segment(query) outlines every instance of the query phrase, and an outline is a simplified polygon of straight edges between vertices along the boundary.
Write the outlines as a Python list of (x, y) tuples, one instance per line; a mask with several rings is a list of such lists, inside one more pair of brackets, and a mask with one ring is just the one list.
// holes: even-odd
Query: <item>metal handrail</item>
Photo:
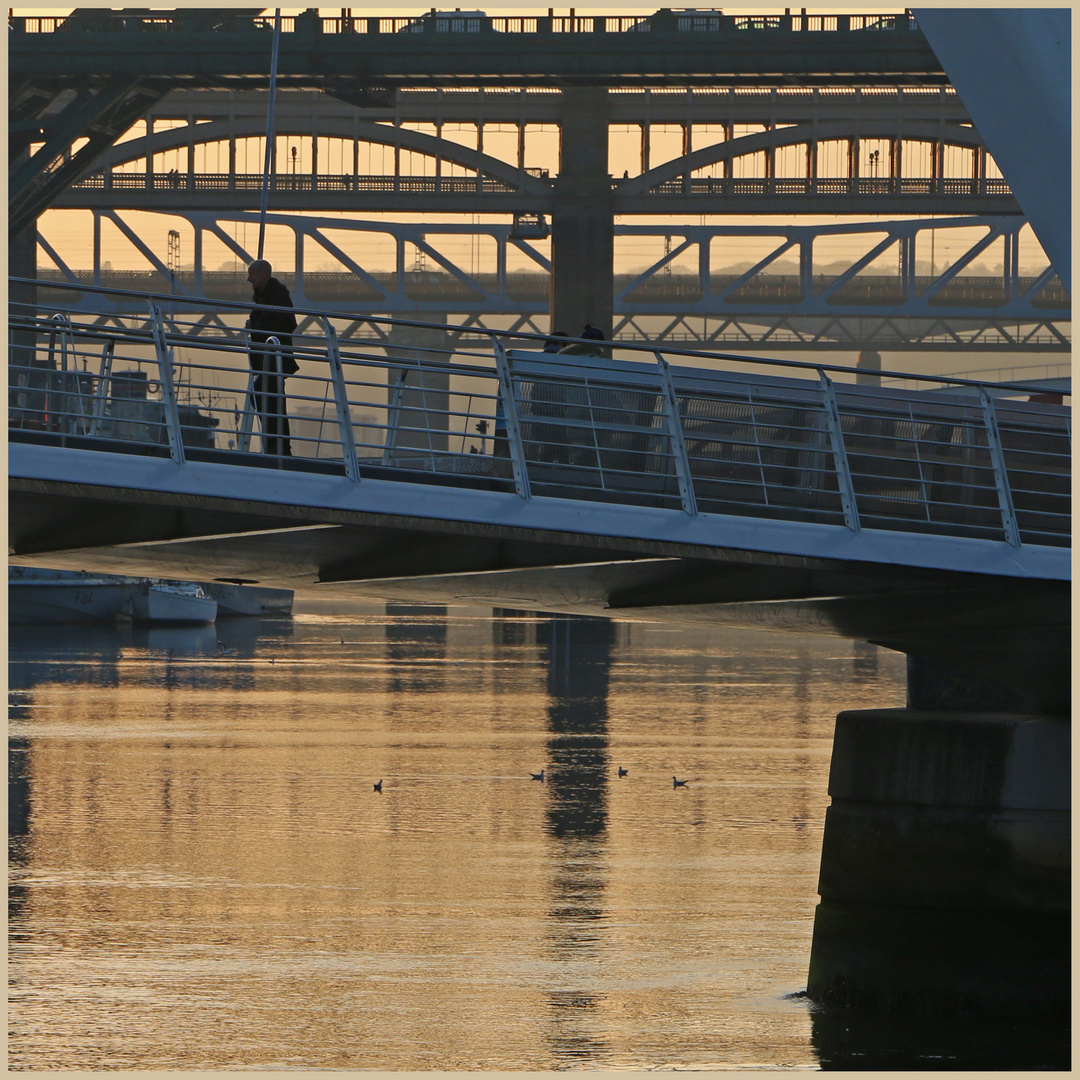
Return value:
[[(498, 331), (473, 325), (437, 323), (296, 306), (294, 313), (317, 320), (336, 319), (357, 324), (370, 324), (377, 327), (409, 327), (470, 334), (492, 340), (514, 339), (541, 347), (550, 339), (548, 334), (523, 331)], [(746, 363), (809, 373), (825, 372), (863, 376), (866, 370), (852, 366), (814, 361), (782, 360), (776, 358), (664, 346), (667, 355), (694, 359)], [(24, 285), (47, 286), (50, 291), (63, 289), (85, 294), (111, 295), (167, 304), (177, 298), (166, 293), (117, 289), (66, 282), (43, 281), (10, 276), (9, 283)], [(953, 376), (914, 375), (909, 372), (882, 369), (872, 372), (876, 378), (910, 381), (914, 379), (944, 386), (969, 386), (976, 390), (987, 381)], [(271, 310), (249, 302), (187, 298), (192, 303), (214, 310), (247, 315), (253, 310)], [(1044, 388), (1014, 380), (992, 384), (996, 387), (1027, 393), (1041, 393)], [(618, 341), (619, 352), (654, 354), (656, 345)], [(568, 337), (563, 340), (566, 344), (596, 344), (586, 339)]]
[[(904, 375), (924, 390), (858, 385), (856, 368), (680, 350), (562, 339), (579, 346), (572, 354), (537, 352), (542, 335), (484, 332), (489, 346), (458, 348), (350, 341), (324, 312), (310, 332), (293, 334), (290, 351), (300, 370), (281, 383), (290, 422), (291, 457), (272, 451), (278, 440), (262, 439), (260, 455), (251, 454), (251, 437), (263, 419), (255, 410), (247, 334), (240, 328), (170, 325), (152, 299), (150, 327), (63, 320), (64, 362), (75, 382), (41, 359), (59, 323), (16, 306), (11, 341), (10, 437), (120, 452), (167, 454), (178, 466), (201, 460), (337, 473), (356, 483), (375, 476), (492, 488), (529, 500), (543, 495), (655, 507), (687, 515), (729, 514), (834, 524), (853, 532), (892, 529), (1001, 540), (1008, 545), (1069, 543), (1069, 410), (1046, 403), (1044, 387)], [(977, 392), (952, 395), (925, 390), (960, 382)], [(449, 328), (415, 321), (378, 320), (389, 327)], [(479, 451), (466, 445), (473, 429), (484, 432)], [(992, 397), (990, 393), (1037, 397), (1034, 402)], [(266, 341), (281, 363), (280, 338)], [(687, 356), (703, 366), (676, 365)]]

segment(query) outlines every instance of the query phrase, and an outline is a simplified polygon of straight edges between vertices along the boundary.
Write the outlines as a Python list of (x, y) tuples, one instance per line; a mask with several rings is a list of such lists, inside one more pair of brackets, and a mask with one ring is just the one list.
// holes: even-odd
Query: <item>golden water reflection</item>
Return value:
[(9, 1066), (14, 1069), (608, 1069), (817, 1066), (807, 1008), (786, 996), (805, 986), (833, 720), (838, 709), (903, 704), (903, 657), (829, 639), (434, 608), (313, 605), (290, 620), (219, 622), (215, 637), (22, 627), (11, 637), (13, 886)]

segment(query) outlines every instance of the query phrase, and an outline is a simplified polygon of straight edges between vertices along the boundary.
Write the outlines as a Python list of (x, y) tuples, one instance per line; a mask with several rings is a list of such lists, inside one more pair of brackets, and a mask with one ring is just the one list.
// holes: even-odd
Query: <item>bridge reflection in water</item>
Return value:
[[(148, 327), (16, 310), (12, 320), (11, 547), (15, 561), (164, 576), (256, 581), (296, 590), (430, 603), (466, 603), (657, 621), (706, 622), (841, 634), (909, 654), (909, 709), (840, 714), (809, 989), (816, 1000), (877, 1007), (987, 1008), (1054, 1013), (1067, 998), (1070, 408), (1067, 385), (1037, 386), (867, 374), (839, 367), (574, 341), (558, 354), (540, 352), (544, 338), (491, 334), (485, 347), (447, 349), (444, 327), (375, 320), (384, 344), (349, 339), (364, 320), (307, 312), (322, 328), (292, 343), (301, 370), (288, 383), (292, 456), (256, 452), (260, 419), (252, 410), (243, 330), (193, 332), (165, 316), (166, 296), (151, 299)], [(550, 754), (567, 755), (565, 776), (595, 772), (604, 758), (603, 731), (563, 743), (574, 713), (554, 707)], [(566, 791), (553, 793), (550, 828), (557, 839), (602, 826), (602, 805), (577, 805)]]

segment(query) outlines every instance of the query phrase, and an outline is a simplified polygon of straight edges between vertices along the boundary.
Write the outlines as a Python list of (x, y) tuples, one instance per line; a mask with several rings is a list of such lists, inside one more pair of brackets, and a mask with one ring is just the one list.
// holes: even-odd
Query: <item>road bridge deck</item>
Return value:
[[(455, 19), (452, 13), (388, 19), (321, 18), (313, 10), (283, 20), (279, 64), (281, 85), (320, 86), (331, 80), (354, 80), (358, 91), (377, 85), (547, 85), (580, 84), (662, 86), (712, 82), (718, 73), (745, 78), (794, 74), (806, 80), (841, 71), (863, 82), (869, 73), (886, 85), (897, 80), (945, 81), (940, 65), (921, 32), (908, 15), (771, 16), (763, 17), (713, 15), (702, 21), (667, 11), (619, 16)], [(19, 43), (11, 58), (15, 76), (95, 76), (106, 72), (125, 77), (175, 78), (211, 85), (222, 80), (265, 85), (272, 20), (261, 16), (216, 18), (196, 9), (127, 17), (85, 9), (68, 18), (9, 18), (9, 26)], [(660, 52), (666, 57), (661, 72), (655, 58)]]

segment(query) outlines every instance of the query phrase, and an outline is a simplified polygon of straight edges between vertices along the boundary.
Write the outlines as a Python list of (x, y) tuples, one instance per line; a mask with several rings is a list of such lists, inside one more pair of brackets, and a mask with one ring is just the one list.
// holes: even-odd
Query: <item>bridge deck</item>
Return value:
[(912, 378), (897, 386), (859, 385), (842, 368), (579, 343), (558, 354), (506, 347), (515, 341), (492, 334), (490, 348), (446, 350), (446, 328), (398, 323), (384, 325), (385, 346), (339, 339), (334, 320), (321, 315), (323, 335), (297, 335), (290, 347), (300, 369), (286, 383), (292, 454), (258, 434), (267, 401), (254, 398), (244, 329), (184, 333), (153, 306), (150, 330), (15, 313), (10, 408), (13, 479), (48, 481), (40, 463), (51, 462), (56, 483), (137, 488), (167, 475), (170, 491), (261, 499), (281, 506), (285, 480), (290, 511), (317, 519), (331, 504), (425, 517), (437, 488), (459, 522), (510, 520), (597, 536), (609, 529), (644, 539), (672, 539), (818, 556), (842, 549), (848, 558), (1033, 577), (1058, 575), (1069, 545), (1070, 409), (1039, 389)]

